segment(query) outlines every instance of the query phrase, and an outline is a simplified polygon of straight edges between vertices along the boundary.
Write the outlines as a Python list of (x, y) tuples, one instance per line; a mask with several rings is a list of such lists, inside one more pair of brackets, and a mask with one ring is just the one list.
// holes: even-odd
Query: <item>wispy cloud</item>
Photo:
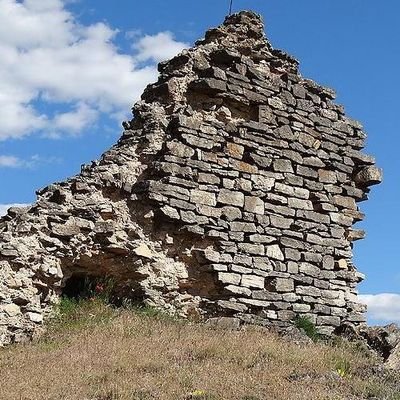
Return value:
[[(25, 136), (39, 132), (48, 136), (58, 136), (64, 134), (78, 134), (93, 124), (103, 113), (120, 116), (122, 111), (127, 113), (134, 99), (138, 99), (144, 87), (157, 77), (156, 62), (171, 57), (188, 45), (175, 40), (171, 33), (164, 32), (151, 36), (142, 36), (139, 31), (130, 36), (135, 50), (133, 54), (122, 54), (116, 44), (117, 30), (102, 22), (85, 25), (80, 24), (72, 13), (65, 8), (65, 1), (57, 0), (0, 0), (0, 69), (2, 77), (0, 81), (0, 140)], [(53, 112), (43, 111), (51, 108)], [(149, 61), (144, 66), (143, 61)]]
[(18, 157), (7, 155), (0, 155), (0, 168), (17, 168), (21, 166), (21, 161)]
[(26, 159), (22, 159), (18, 157), (10, 155), (0, 155), (0, 168), (34, 168), (40, 165), (47, 164), (54, 164), (62, 162), (61, 158), (53, 157), (44, 157), (36, 154)]
[(362, 302), (368, 305), (368, 316), (370, 320), (374, 321), (374, 323), (400, 323), (400, 294), (390, 293), (382, 293), (378, 294), (365, 294), (359, 296)]

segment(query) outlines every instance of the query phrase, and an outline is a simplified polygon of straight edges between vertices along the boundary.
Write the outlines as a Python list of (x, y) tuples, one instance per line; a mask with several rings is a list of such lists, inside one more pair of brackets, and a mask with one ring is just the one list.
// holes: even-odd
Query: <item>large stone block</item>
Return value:
[(237, 192), (225, 189), (221, 189), (218, 195), (217, 199), (219, 203), (235, 206), (242, 207), (244, 206), (244, 199), (245, 197), (243, 193), (239, 192)]
[(263, 289), (265, 284), (265, 278), (260, 276), (252, 275), (242, 275), (241, 285), (246, 287), (253, 288)]
[(374, 166), (367, 166), (369, 167), (365, 167), (358, 172), (355, 177), (355, 182), (359, 185), (365, 187), (371, 186), (374, 185), (381, 183), (383, 178), (383, 174), (382, 170)]
[(283, 261), (284, 260), (284, 256), (281, 249), (280, 249), (279, 245), (267, 245), (265, 248), (265, 252), (266, 256), (272, 259), (277, 260)]
[(222, 283), (224, 284), (239, 285), (241, 280), (241, 275), (239, 274), (223, 272), (218, 272), (218, 280)]
[(190, 193), (190, 201), (193, 203), (197, 204), (201, 204), (211, 206), (215, 206), (217, 202), (216, 201), (216, 194), (201, 190), (192, 190)]
[(279, 172), (283, 172), (292, 173), (293, 171), (293, 169), (292, 164), (290, 160), (280, 159), (273, 161), (273, 167), (274, 171)]
[(293, 292), (294, 290), (294, 280), (289, 278), (275, 278), (272, 284), (277, 292)]
[(245, 196), (245, 202), (244, 207), (245, 211), (251, 212), (251, 213), (263, 215), (264, 213), (264, 203), (260, 198), (256, 197)]
[(242, 222), (231, 222), (230, 225), (232, 231), (247, 232), (255, 232), (257, 231), (256, 226), (254, 223)]

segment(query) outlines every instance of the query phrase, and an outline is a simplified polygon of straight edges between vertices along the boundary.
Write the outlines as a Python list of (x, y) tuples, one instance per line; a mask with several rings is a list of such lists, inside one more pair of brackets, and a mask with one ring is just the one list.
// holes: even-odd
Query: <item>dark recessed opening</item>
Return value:
[(138, 284), (138, 282), (131, 281), (127, 282), (116, 281), (114, 277), (110, 276), (106, 276), (92, 275), (79, 272), (73, 274), (64, 282), (64, 286), (62, 289), (61, 296), (66, 298), (78, 300), (92, 299), (97, 297), (101, 298), (108, 303), (118, 307), (129, 302), (133, 304), (142, 304), (144, 297), (143, 289)]
[(96, 287), (98, 283), (98, 279), (96, 277), (84, 274), (74, 274), (69, 278), (67, 279), (63, 288), (62, 293), (64, 297), (76, 299), (83, 299), (92, 297), (96, 292)]

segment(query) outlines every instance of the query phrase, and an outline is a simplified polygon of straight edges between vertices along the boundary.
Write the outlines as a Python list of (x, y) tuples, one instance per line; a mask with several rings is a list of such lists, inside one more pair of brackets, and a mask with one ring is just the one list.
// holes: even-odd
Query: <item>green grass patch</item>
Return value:
[(69, 330), (83, 329), (92, 326), (96, 326), (110, 323), (116, 315), (115, 310), (110, 305), (106, 303), (105, 299), (99, 297), (95, 297), (87, 299), (74, 299), (63, 297), (55, 308), (53, 316), (49, 322), (48, 327), (48, 332), (52, 333)]
[(319, 334), (317, 329), (315, 325), (309, 318), (301, 316), (298, 316), (295, 320), (294, 322), (296, 327), (304, 331), (306, 335), (310, 338), (315, 342), (316, 342), (321, 339), (321, 335)]

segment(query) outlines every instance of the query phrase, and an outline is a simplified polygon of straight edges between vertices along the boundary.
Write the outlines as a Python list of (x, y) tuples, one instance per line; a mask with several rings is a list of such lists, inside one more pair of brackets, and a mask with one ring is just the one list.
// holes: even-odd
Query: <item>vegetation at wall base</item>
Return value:
[(14, 345), (0, 349), (1, 400), (185, 400), (195, 399), (200, 400), (306, 400), (375, 399), (400, 400), (400, 373), (385, 371), (378, 359), (357, 346), (344, 341), (328, 343), (322, 341), (299, 345), (284, 340), (262, 328), (248, 326), (238, 331), (223, 330), (175, 319), (148, 307), (113, 307), (100, 297), (84, 299), (63, 299), (47, 331), (41, 339), (31, 343)]
[(315, 325), (310, 319), (306, 317), (298, 316), (295, 320), (295, 325), (298, 329), (303, 330), (305, 334), (315, 342), (322, 338), (320, 334), (319, 334), (317, 329)]

